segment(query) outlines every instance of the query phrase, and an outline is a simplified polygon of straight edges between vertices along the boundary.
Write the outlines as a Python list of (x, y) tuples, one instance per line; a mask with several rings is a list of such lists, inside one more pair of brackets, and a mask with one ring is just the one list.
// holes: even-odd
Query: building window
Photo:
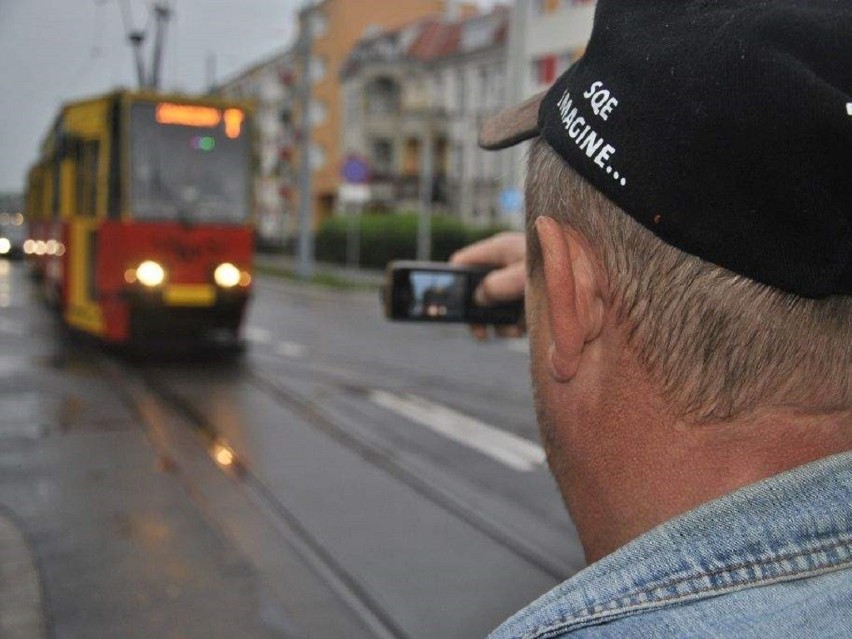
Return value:
[(535, 59), (532, 64), (532, 80), (539, 85), (549, 86), (573, 64), (577, 60), (584, 54), (584, 48), (578, 48), (558, 54), (551, 54)]
[(452, 159), (451, 170), (455, 175), (456, 178), (461, 181), (464, 174), (464, 149), (462, 144), (457, 144), (453, 146), (452, 153)]
[(394, 172), (394, 152), (393, 143), (387, 139), (375, 139), (372, 143), (372, 161), (374, 169), (377, 174), (389, 174)]
[(443, 71), (441, 76), (442, 100), (442, 107), (447, 111), (453, 111), (454, 107), (453, 102), (455, 96), (453, 92), (455, 79), (455, 76), (450, 68)]
[(317, 39), (323, 37), (327, 31), (328, 22), (326, 17), (322, 12), (317, 12), (313, 14), (312, 27), (312, 37)]
[(561, 9), (571, 7), (594, 4), (595, 0), (534, 0), (533, 8), (535, 13), (540, 15), (553, 13)]
[(493, 23), (483, 20), (472, 21), (464, 25), (462, 36), (462, 50), (467, 51), (482, 48), (492, 43), (494, 28)]
[(456, 88), (457, 92), (456, 99), (457, 112), (464, 112), (466, 104), (466, 93), (465, 70), (463, 68), (458, 71), (456, 83)]
[(366, 87), (366, 104), (367, 112), (374, 115), (384, 115), (398, 113), (400, 106), (400, 89), (398, 84), (392, 79), (386, 77), (382, 77), (374, 80)]
[(486, 67), (484, 66), (478, 68), (477, 72), (478, 90), (477, 89), (478, 101), (481, 106), (487, 106), (489, 95), (488, 71)]
[(349, 86), (344, 90), (345, 102), (344, 109), (347, 127), (353, 128), (358, 126), (358, 122), (360, 118), (360, 110), (359, 93), (354, 87)]
[(324, 150), (319, 144), (312, 144), (310, 150), (310, 162), (311, 168), (315, 171), (321, 170), (326, 165), (326, 155)]
[(419, 174), (420, 168), (421, 145), (419, 140), (415, 138), (410, 138), (405, 141), (403, 164), (403, 174), (407, 176), (415, 175)]
[(559, 60), (557, 55), (547, 55), (534, 60), (533, 63), (533, 78), (534, 82), (540, 85), (549, 85), (553, 83), (557, 77), (558, 64)]
[(311, 125), (315, 127), (320, 126), (325, 122), (327, 115), (327, 108), (324, 102), (320, 100), (313, 100), (310, 105), (310, 119)]
[(314, 56), (311, 61), (311, 76), (314, 83), (322, 82), (325, 79), (327, 70), (327, 66), (325, 58), (321, 56)]

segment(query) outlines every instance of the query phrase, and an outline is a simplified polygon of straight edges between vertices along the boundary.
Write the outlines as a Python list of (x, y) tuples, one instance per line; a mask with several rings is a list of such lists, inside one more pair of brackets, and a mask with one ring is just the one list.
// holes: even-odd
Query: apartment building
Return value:
[(442, 14), (445, 0), (323, 0), (300, 11), (300, 30), (303, 34), (306, 24), (310, 24), (311, 42), (311, 107), (310, 120), (312, 124), (310, 160), (312, 168), (312, 187), (313, 217), (315, 224), (331, 215), (335, 209), (340, 177), (340, 169), (344, 156), (341, 146), (343, 118), (341, 104), (340, 72), (353, 47), (363, 37), (389, 30), (395, 29), (429, 15)]
[(255, 148), (253, 201), (258, 242), (262, 245), (273, 247), (286, 245), (297, 231), (297, 201), (295, 197), (297, 173), (293, 165), (296, 138), (293, 112), (297, 95), (295, 55), (292, 49), (275, 54), (245, 70), (216, 87), (215, 92), (227, 97), (253, 99), (256, 105), (254, 121)]
[[(507, 104), (517, 103), (549, 87), (584, 51), (591, 33), (595, 6), (594, 0), (516, 0), (512, 7), (507, 50)], [(503, 152), (508, 158), (506, 181), (507, 188), (520, 189), (523, 184), (525, 173), (523, 165), (527, 145), (520, 146)]]
[[(498, 203), (506, 164), (503, 157), (481, 151), (476, 144), (477, 132), (485, 118), (505, 104), (506, 43), (510, 13), (504, 6), (474, 17), (438, 15), (361, 40), (349, 56), (341, 72), (344, 100), (342, 143), (344, 152), (363, 156), (374, 171), (371, 183), (372, 207), (412, 211), (420, 206), (421, 189), (430, 188), (433, 210), (459, 216), (468, 223), (491, 224), (499, 219)], [(433, 183), (427, 187), (422, 181), (423, 160), (432, 162)]]
[[(524, 149), (513, 149), (496, 154), (479, 151), (475, 134), (486, 117), (504, 105), (518, 102), (543, 89), (582, 53), (591, 30), (594, 3), (587, 0), (520, 0), (479, 17), (473, 5), (441, 0), (322, 0), (299, 12), (300, 30), (311, 18), (311, 148), (313, 217), (315, 224), (335, 211), (341, 161), (352, 151), (366, 156), (374, 168), (374, 204), (399, 210), (419, 207), (420, 164), (425, 142), (429, 141), (433, 163), (435, 210), (449, 212), (473, 223), (510, 222), (500, 196), (510, 191), (517, 192), (523, 182)], [(218, 91), (228, 96), (256, 99), (258, 147), (255, 175), (255, 209), (260, 242), (275, 245), (290, 242), (298, 231), (299, 192), (299, 101), (301, 67), (304, 56), (297, 42), (292, 48), (269, 57), (220, 85)]]

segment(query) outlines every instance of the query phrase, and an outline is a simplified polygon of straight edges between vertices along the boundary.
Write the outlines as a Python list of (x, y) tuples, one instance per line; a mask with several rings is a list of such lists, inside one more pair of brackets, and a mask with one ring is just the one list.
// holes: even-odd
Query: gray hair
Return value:
[(852, 296), (836, 296), (819, 300), (805, 299), (752, 281), (668, 245), (631, 218), (578, 175), (540, 138), (530, 148), (527, 184), (529, 262), (531, 275), (540, 267), (541, 251), (531, 224), (539, 214), (551, 216), (582, 234), (595, 252), (607, 279), (610, 300), (643, 367), (659, 385), (665, 398), (688, 421), (707, 422), (729, 418), (763, 406), (782, 406), (805, 410), (831, 411), (852, 409)]

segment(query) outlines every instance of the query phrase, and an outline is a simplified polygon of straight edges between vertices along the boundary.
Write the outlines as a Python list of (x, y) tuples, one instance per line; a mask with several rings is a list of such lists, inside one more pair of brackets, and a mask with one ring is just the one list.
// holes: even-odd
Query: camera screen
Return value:
[(463, 321), (465, 316), (466, 290), (467, 276), (461, 273), (454, 273), (411, 270), (410, 275), (410, 286), (411, 296), (408, 309), (408, 314), (411, 319), (427, 319), (451, 321)]

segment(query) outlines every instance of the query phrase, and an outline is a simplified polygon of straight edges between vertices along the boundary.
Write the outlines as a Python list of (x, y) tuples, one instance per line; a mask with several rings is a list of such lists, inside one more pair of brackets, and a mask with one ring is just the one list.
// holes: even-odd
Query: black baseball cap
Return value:
[(619, 207), (670, 245), (754, 280), (808, 298), (852, 294), (852, 0), (598, 0), (592, 34), (584, 55), (545, 92), (490, 119), (479, 134), (481, 147), (498, 150), (540, 135), (567, 163)]

